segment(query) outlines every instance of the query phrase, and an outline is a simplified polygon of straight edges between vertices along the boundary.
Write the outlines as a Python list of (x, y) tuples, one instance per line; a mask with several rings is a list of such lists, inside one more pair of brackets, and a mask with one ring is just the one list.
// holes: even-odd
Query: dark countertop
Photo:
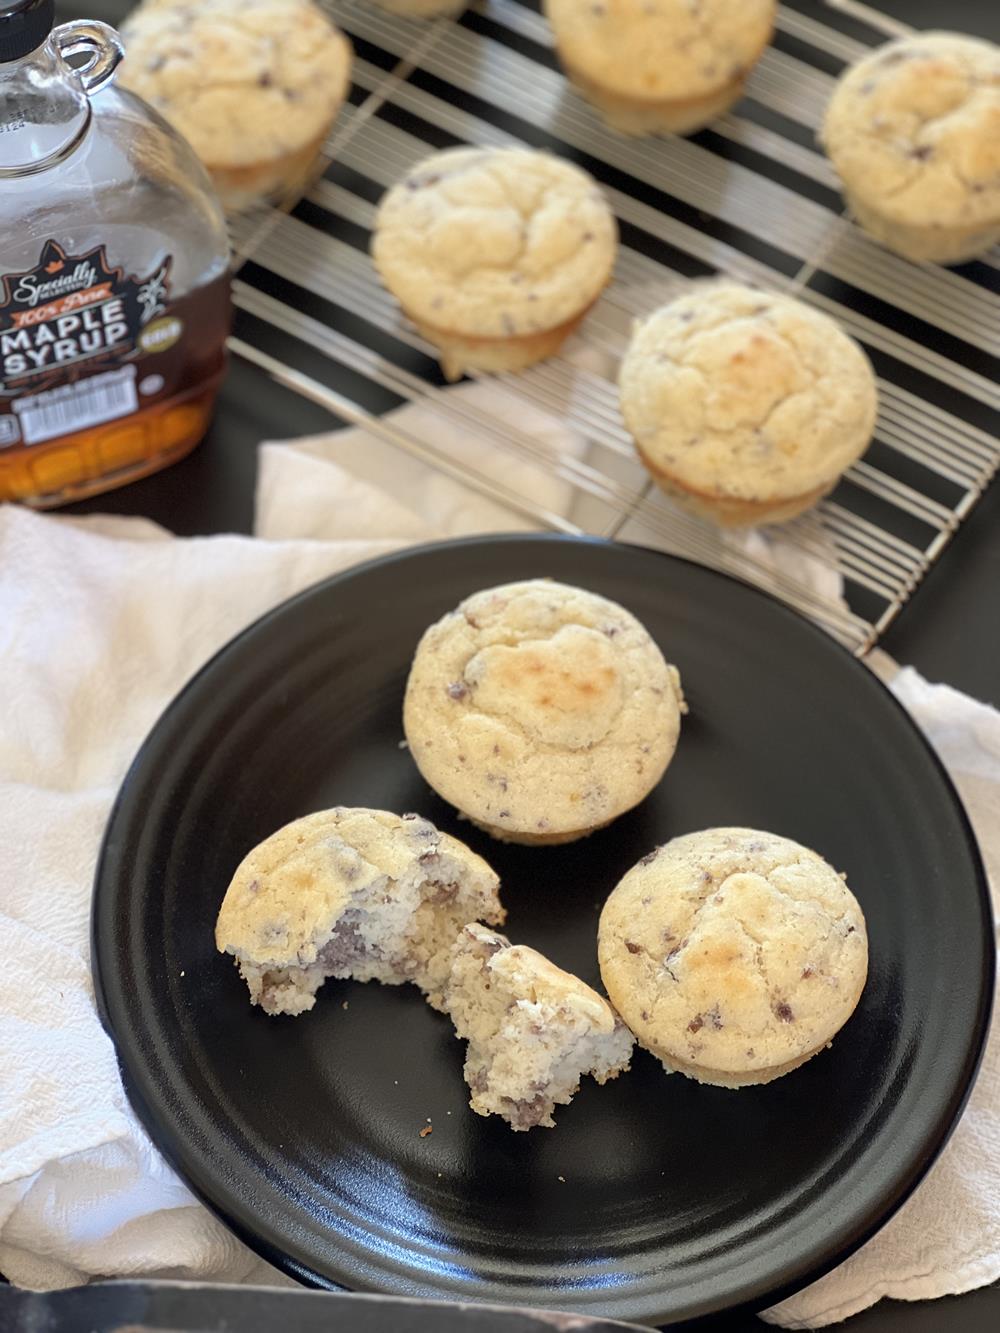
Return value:
[[(328, 1297), (321, 1293), (266, 1290), (200, 1285), (122, 1282), (41, 1294), (0, 1290), (0, 1330), (36, 1329), (48, 1333), (127, 1333), (229, 1333), (271, 1333), (279, 1325), (297, 1333), (324, 1333), (342, 1329), (354, 1333), (558, 1333), (557, 1316), (535, 1318), (526, 1313), (476, 1308), (459, 1315), (457, 1308), (421, 1305), (389, 1298)], [(947, 1323), (966, 1333), (983, 1333), (996, 1328), (996, 1288), (962, 1297), (903, 1308), (888, 1302), (838, 1328), (851, 1333), (936, 1333)], [(765, 1326), (751, 1316), (698, 1326), (706, 1333), (763, 1333)], [(586, 1322), (578, 1333), (612, 1333), (622, 1325)]]
[[(148, 516), (179, 535), (251, 531), (257, 444), (263, 439), (283, 439), (335, 427), (327, 412), (272, 382), (258, 370), (237, 361), (233, 364), (220, 398), (216, 420), (204, 444), (183, 463), (120, 491), (80, 504), (65, 512), (108, 512)], [(923, 584), (884, 637), (881, 645), (902, 663), (915, 665), (930, 680), (943, 681), (1000, 706), (1000, 481), (995, 481)], [(842, 1326), (850, 1333), (938, 1333), (944, 1326), (956, 1333), (994, 1333), (1000, 1326), (1000, 1289), (999, 1285), (963, 1296), (915, 1305), (884, 1301)], [(882, 0), (875, 6), (916, 26), (951, 26), (996, 37), (998, 10), (980, 0), (952, 4), (946, 20), (942, 20), (940, 0)], [(62, 4), (65, 16), (86, 12), (102, 17), (126, 7), (121, 1), (99, 0), (90, 4)], [(734, 1317), (711, 1324), (720, 1333), (749, 1333), (764, 1326), (753, 1317)]]

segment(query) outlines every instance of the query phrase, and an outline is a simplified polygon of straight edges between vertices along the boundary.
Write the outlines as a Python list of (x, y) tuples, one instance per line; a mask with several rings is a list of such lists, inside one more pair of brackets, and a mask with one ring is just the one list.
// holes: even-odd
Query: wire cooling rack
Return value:
[[(993, 430), (1000, 401), (1000, 253), (955, 270), (916, 266), (877, 247), (845, 215), (835, 178), (814, 137), (835, 77), (844, 66), (904, 27), (856, 0), (793, 0), (779, 10), (775, 40), (751, 77), (747, 97), (730, 113), (691, 139), (628, 139), (611, 132), (562, 79), (538, 0), (480, 0), (458, 21), (404, 21), (363, 0), (327, 0), (327, 10), (352, 39), (356, 54), (352, 95), (327, 144), (326, 172), (294, 206), (241, 218), (234, 237), (239, 265), (235, 351), (292, 388), (542, 526), (633, 541), (684, 555), (767, 587), (859, 653), (871, 646), (907, 600), (1000, 466), (1000, 444)], [(716, 273), (788, 292), (833, 316), (866, 347), (879, 375), (880, 407), (875, 443), (818, 510), (780, 528), (780, 542), (724, 536), (674, 506), (654, 488), (637, 460), (619, 414), (614, 375), (633, 322), (694, 278)], [(368, 258), (370, 227), (381, 192), (428, 152), (460, 143), (486, 145), (531, 144), (576, 160), (602, 182), (619, 219), (623, 243), (614, 281), (561, 357), (499, 380), (508, 410), (490, 413), (445, 389), (432, 350), (382, 291)], [(488, 471), (382, 416), (388, 409), (418, 401), (497, 450)], [(522, 423), (529, 407), (563, 420), (574, 446), (553, 454)], [(543, 506), (534, 493), (540, 468), (552, 475), (567, 503)]]

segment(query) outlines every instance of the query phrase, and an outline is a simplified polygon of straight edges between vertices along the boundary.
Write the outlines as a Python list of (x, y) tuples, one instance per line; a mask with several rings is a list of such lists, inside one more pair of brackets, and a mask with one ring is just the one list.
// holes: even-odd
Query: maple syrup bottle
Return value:
[(47, 508), (118, 486), (178, 460), (202, 440), (224, 369), (230, 314), (229, 250), (224, 218), (207, 176), (189, 146), (144, 101), (110, 83), (123, 52), (116, 32), (99, 22), (72, 22), (53, 29), (54, 0), (0, 0), (0, 498)]

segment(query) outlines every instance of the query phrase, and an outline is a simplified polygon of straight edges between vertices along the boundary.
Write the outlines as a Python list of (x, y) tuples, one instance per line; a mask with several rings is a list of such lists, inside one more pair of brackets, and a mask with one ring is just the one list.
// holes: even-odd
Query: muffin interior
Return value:
[[(413, 815), (409, 821), (416, 834), (426, 833), (427, 850), (416, 855), (400, 874), (357, 875), (362, 884), (348, 898), (342, 910), (321, 925), (300, 952), (298, 965), (270, 962), (264, 949), (236, 952), (237, 965), (250, 990), (251, 1000), (270, 1014), (296, 1014), (312, 1009), (319, 986), (329, 977), (396, 985), (411, 981), (422, 989), (433, 1006), (441, 1008), (441, 988), (448, 972), (450, 948), (463, 924), (484, 914), (499, 924), (504, 913), (495, 907), (495, 880), (469, 865), (442, 845), (432, 824)], [(337, 850), (349, 867), (361, 856), (344, 842)], [(274, 923), (275, 939), (281, 938), (287, 929), (287, 917)]]
[(474, 924), (463, 929), (455, 948), (444, 1001), (459, 1036), (469, 1041), (464, 1073), (472, 1095), (470, 1105), (479, 1115), (499, 1114), (515, 1131), (554, 1126), (553, 1111), (557, 1105), (568, 1104), (578, 1090), (582, 1076), (590, 1073), (601, 1085), (629, 1067), (633, 1037), (605, 1002), (577, 979), (562, 972), (533, 950), (513, 945), (504, 937)]

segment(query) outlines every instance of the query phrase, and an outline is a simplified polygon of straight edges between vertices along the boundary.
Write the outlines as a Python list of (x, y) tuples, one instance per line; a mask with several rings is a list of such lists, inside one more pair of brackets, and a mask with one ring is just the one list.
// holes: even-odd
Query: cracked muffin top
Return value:
[(744, 77), (771, 38), (776, 0), (605, 0), (601, 3), (583, 3), (579, 0), (545, 0), (545, 10), (566, 64), (606, 87), (636, 99), (677, 100), (698, 97)]
[(876, 418), (877, 394), (873, 370), (863, 351), (832, 319), (792, 298), (727, 282), (699, 283), (648, 317), (636, 330), (622, 364), (619, 381), (623, 416), (639, 447), (651, 464), (697, 494), (763, 502), (798, 496), (832, 483), (868, 446)]
[(325, 131), (347, 96), (352, 59), (350, 43), (311, 0), (146, 0), (121, 28), (126, 50), (120, 81), (158, 109), (190, 143), (206, 166), (219, 168), (242, 167), (273, 160), (302, 149)]
[(617, 246), (617, 226), (607, 201), (592, 178), (575, 165), (543, 152), (519, 148), (457, 148), (438, 153), (420, 162), (385, 196), (378, 210), (372, 247), (373, 260), (382, 280), (413, 318), (442, 329), (474, 337), (505, 338), (555, 328), (580, 314), (594, 301), (610, 278)]
[(717, 1083), (763, 1082), (794, 1067), (827, 1044), (854, 1011), (867, 977), (867, 936), (862, 910), (841, 876), (817, 854), (787, 838), (744, 828), (719, 828), (678, 837), (647, 856), (625, 876), (606, 901), (598, 928), (601, 974), (612, 1002), (640, 1041), (670, 1068)]
[(474, 595), (425, 632), (416, 653), (407, 686), (403, 724), (413, 758), (430, 786), (471, 818), (502, 836), (530, 835), (530, 840), (545, 841), (598, 828), (641, 801), (661, 777), (676, 747), (683, 704), (678, 673), (669, 665), (644, 627), (625, 608), (589, 592), (544, 579), (500, 586)]
[(849, 69), (839, 82), (828, 107), (822, 133), (824, 145), (847, 190), (896, 223), (932, 226), (974, 225), (1000, 219), (1000, 47), (969, 37), (941, 31), (890, 41)]

